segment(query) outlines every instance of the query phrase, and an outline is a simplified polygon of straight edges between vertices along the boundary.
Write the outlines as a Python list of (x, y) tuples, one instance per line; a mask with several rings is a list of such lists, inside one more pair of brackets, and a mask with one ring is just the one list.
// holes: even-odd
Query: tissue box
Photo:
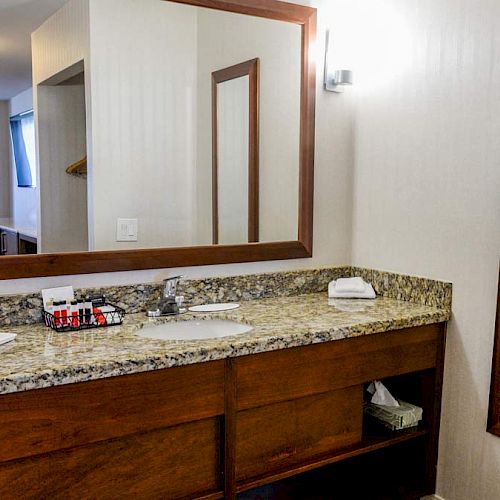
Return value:
[(372, 403), (366, 403), (364, 407), (365, 414), (372, 416), (380, 422), (386, 427), (392, 430), (399, 430), (417, 426), (420, 421), (422, 420), (423, 412), (422, 408), (404, 401), (398, 400), (400, 406), (398, 407), (379, 405)]

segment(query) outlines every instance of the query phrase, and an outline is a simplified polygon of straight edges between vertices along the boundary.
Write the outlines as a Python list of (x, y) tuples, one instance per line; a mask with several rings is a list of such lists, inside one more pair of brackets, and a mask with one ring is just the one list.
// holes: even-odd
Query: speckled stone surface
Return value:
[[(451, 315), (449, 307), (435, 307), (382, 297), (372, 300), (328, 300), (325, 293), (310, 294), (243, 301), (240, 308), (229, 312), (206, 315), (185, 314), (175, 318), (149, 320), (142, 313), (127, 316), (123, 325), (74, 333), (56, 333), (41, 325), (26, 325), (8, 329), (18, 334), (16, 341), (0, 347), (0, 393), (9, 393), (98, 379), (257, 353), (378, 333), (386, 331), (447, 321)], [(233, 320), (251, 325), (255, 328), (248, 334), (220, 339), (197, 341), (159, 341), (140, 338), (134, 333), (140, 328), (153, 322), (188, 320), (186, 319), (213, 317)]]
[(351, 276), (360, 276), (366, 281), (371, 283), (377, 295), (413, 302), (425, 305), (441, 307), (451, 307), (452, 303), (452, 284), (447, 282), (389, 272), (356, 267), (351, 267)]
[[(178, 287), (178, 295), (184, 295), (187, 303), (193, 305), (206, 303), (251, 300), (269, 297), (290, 296), (307, 293), (313, 293), (327, 290), (330, 281), (343, 276), (349, 276), (350, 267), (335, 267), (330, 268), (259, 274), (192, 280), (182, 280)], [(129, 314), (155, 309), (154, 305), (160, 295), (162, 288), (162, 283), (95, 288), (77, 289), (75, 293), (82, 296), (90, 295), (95, 296), (105, 294), (108, 301), (123, 308)], [(0, 296), (0, 326), (11, 326), (36, 323), (41, 321), (41, 312), (42, 305), (41, 294), (26, 294), (22, 295), (8, 295)]]
[[(372, 283), (378, 295), (439, 307), (449, 307), (451, 303), (452, 287), (450, 283), (368, 269), (345, 266), (340, 267), (247, 275), (240, 276), (180, 281), (178, 293), (185, 296), (187, 303), (192, 304), (233, 301), (242, 301), (273, 297), (286, 297), (326, 291), (330, 281), (339, 277), (360, 276)], [(78, 295), (106, 295), (109, 302), (120, 306), (130, 314), (152, 309), (161, 292), (162, 285), (158, 283), (109, 287), (76, 290)], [(41, 319), (41, 310), (42, 304), (40, 294), (27, 294), (25, 295), (8, 295), (0, 296), (0, 327), (38, 323)]]

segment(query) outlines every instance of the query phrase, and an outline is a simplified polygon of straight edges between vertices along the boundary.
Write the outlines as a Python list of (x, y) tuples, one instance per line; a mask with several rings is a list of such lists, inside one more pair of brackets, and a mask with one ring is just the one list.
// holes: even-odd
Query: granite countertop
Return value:
[[(14, 327), (7, 330), (18, 334), (15, 341), (0, 347), (0, 394), (10, 393), (196, 363), (372, 334), (409, 327), (448, 321), (451, 315), (450, 308), (434, 307), (382, 297), (372, 300), (328, 300), (325, 293), (311, 294), (243, 301), (240, 308), (225, 313), (205, 314), (188, 313), (174, 318), (149, 319), (143, 314), (126, 315), (123, 325), (69, 333), (57, 333), (40, 324)], [(251, 333), (222, 339), (195, 341), (160, 341), (140, 338), (134, 333), (140, 328), (153, 322), (177, 321), (206, 317), (232, 320), (252, 325), (254, 329)]]

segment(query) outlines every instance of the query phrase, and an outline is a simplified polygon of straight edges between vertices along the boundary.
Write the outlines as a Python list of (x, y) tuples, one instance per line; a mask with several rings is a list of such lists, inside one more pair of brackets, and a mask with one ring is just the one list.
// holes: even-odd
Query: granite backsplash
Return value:
[[(451, 308), (452, 292), (452, 283), (376, 270), (347, 266), (326, 268), (213, 278), (182, 280), (178, 287), (178, 295), (184, 295), (187, 304), (192, 305), (206, 303), (240, 301), (274, 297), (284, 297), (312, 293), (326, 292), (330, 281), (342, 277), (360, 276), (372, 284), (378, 295), (424, 305)], [(136, 313), (152, 309), (162, 290), (162, 283), (145, 284), (79, 289), (75, 290), (77, 295), (106, 295), (108, 301), (121, 307), (128, 313)], [(42, 302), (40, 293), (0, 296), (0, 326), (11, 326), (35, 323), (41, 321)]]

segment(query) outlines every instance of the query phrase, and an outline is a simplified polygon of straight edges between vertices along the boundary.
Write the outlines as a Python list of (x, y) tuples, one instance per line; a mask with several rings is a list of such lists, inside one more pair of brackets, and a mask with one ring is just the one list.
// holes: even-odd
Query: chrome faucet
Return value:
[(153, 317), (171, 315), (176, 315), (180, 312), (179, 308), (182, 298), (177, 296), (177, 286), (180, 280), (184, 276), (176, 276), (163, 280), (164, 288), (163, 293), (160, 297), (157, 303), (157, 309), (154, 311), (148, 311), (148, 316)]
[(179, 282), (183, 277), (184, 276), (178, 276), (169, 278), (163, 280), (164, 288), (164, 298), (167, 299), (171, 299), (175, 302), (177, 295), (176, 290), (177, 292), (177, 286)]

